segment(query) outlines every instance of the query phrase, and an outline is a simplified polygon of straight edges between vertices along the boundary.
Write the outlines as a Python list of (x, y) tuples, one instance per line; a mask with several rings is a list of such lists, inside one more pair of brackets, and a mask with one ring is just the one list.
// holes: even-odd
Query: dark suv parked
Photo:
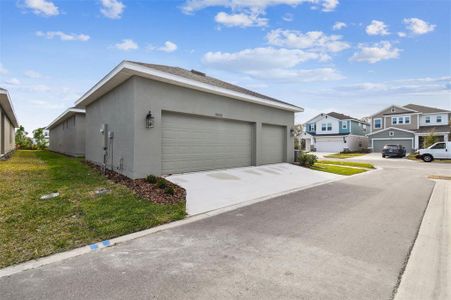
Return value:
[(388, 157), (405, 157), (406, 155), (406, 149), (404, 146), (400, 145), (385, 145), (383, 148), (382, 152), (382, 156), (383, 158)]

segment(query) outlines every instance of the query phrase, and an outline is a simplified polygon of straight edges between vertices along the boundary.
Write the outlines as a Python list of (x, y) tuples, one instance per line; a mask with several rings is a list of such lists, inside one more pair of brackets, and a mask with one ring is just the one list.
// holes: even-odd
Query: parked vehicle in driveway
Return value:
[(406, 156), (406, 148), (402, 145), (385, 145), (382, 150), (382, 156), (383, 158), (388, 157), (401, 157), (401, 158)]
[(451, 142), (438, 142), (425, 149), (419, 149), (417, 157), (422, 159), (425, 162), (430, 162), (434, 160), (435, 159), (451, 159)]

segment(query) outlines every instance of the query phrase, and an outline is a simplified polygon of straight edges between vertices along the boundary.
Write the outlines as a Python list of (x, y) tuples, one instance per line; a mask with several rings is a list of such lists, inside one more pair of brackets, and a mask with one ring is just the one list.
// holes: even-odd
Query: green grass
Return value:
[(368, 169), (364, 169), (352, 167), (339, 166), (326, 164), (316, 163), (311, 169), (335, 174), (348, 176), (357, 174), (362, 173), (368, 171)]
[[(113, 183), (83, 163), (81, 159), (72, 158), (46, 151), (17, 151), (8, 161), (0, 161), (0, 268), (100, 241), (152, 227), (161, 224), (184, 218), (185, 214), (185, 201), (171, 205), (156, 204), (140, 198), (125, 186)], [(60, 196), (50, 200), (39, 200), (40, 196), (54, 191), (60, 192)], [(110, 189), (110, 193), (100, 196), (95, 196), (94, 191), (102, 187)]]
[(346, 161), (336, 161), (324, 160), (320, 160), (316, 163), (324, 164), (335, 165), (345, 166), (358, 167), (362, 168), (373, 169), (375, 168), (374, 165), (367, 163), (354, 162)]
[(362, 156), (368, 154), (366, 153), (334, 153), (336, 154), (332, 154), (324, 156), (324, 157), (328, 158), (332, 158), (343, 159), (357, 157)]

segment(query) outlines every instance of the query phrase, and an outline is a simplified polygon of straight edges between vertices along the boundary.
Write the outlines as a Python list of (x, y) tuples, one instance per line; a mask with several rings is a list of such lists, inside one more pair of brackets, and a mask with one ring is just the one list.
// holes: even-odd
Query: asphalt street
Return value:
[(428, 175), (451, 175), (451, 164), (430, 164), (394, 159), (384, 160), (375, 158), (370, 161), (384, 169), (268, 200), (196, 222), (153, 234), (112, 247), (6, 277), (0, 278), (0, 299), (7, 299), (257, 299), (391, 299), (413, 244), (435, 183), (427, 178)]

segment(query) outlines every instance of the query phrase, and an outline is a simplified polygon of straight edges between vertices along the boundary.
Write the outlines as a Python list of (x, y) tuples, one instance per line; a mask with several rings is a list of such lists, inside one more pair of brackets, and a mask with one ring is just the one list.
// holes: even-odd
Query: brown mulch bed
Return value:
[[(158, 178), (164, 180), (167, 187), (171, 187), (174, 191), (173, 195), (165, 193), (165, 189), (162, 189), (157, 186), (157, 184), (152, 184), (148, 182), (144, 179), (136, 179), (134, 180), (114, 171), (107, 169), (105, 176), (110, 180), (116, 183), (121, 184), (126, 186), (133, 191), (139, 196), (148, 200), (155, 203), (162, 204), (173, 204), (186, 201), (186, 191), (181, 187), (168, 181), (163, 178)], [(95, 169), (102, 174), (102, 168), (98, 165), (91, 162), (86, 162), (89, 166)]]

